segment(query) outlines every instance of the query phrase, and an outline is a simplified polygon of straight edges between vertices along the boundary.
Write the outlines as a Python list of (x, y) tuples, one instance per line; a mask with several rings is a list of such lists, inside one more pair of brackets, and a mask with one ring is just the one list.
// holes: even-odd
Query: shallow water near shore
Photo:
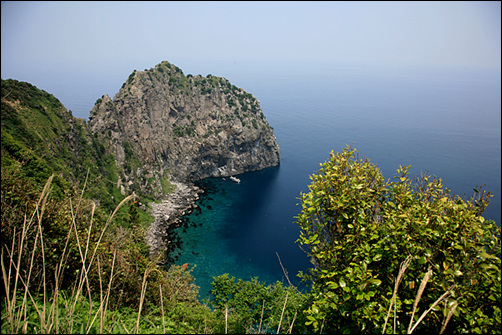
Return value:
[(242, 183), (238, 184), (227, 179), (213, 178), (196, 183), (207, 190), (198, 202), (200, 209), (185, 217), (187, 228), (176, 228), (181, 241), (176, 264), (196, 265), (193, 271), (202, 299), (208, 295), (213, 277), (226, 273), (246, 281), (255, 276), (268, 285), (278, 280), (287, 283), (277, 257), (277, 252), (294, 285), (299, 283), (297, 272), (311, 267), (308, 258), (295, 242), (300, 234), (294, 218), (301, 209), (298, 205), (300, 192), (308, 192), (309, 175), (318, 171), (319, 164), (328, 159), (330, 150), (340, 151), (348, 144), (359, 150), (360, 157), (367, 157), (379, 167), (386, 179), (392, 178), (399, 165), (411, 165), (410, 173), (413, 177), (424, 171), (442, 178), (445, 186), (462, 197), (471, 196), (475, 187), (486, 184), (485, 189), (495, 194), (484, 216), (500, 225), (501, 211), (501, 190), (500, 75), (495, 73), (450, 72), (440, 73), (350, 73), (341, 70), (338, 74), (310, 76), (281, 76), (248, 80), (246, 89), (260, 100), (262, 109), (274, 131), (281, 149), (281, 166), (239, 175)]
[[(307, 256), (299, 247), (295, 250), (292, 246), (299, 235), (299, 227), (293, 223), (293, 217), (287, 221), (280, 219), (284, 212), (277, 208), (280, 204), (270, 202), (277, 190), (276, 180), (280, 167), (275, 167), (239, 175), (242, 183), (238, 184), (227, 178), (210, 178), (196, 183), (197, 186), (204, 188), (205, 192), (197, 202), (198, 209), (184, 217), (185, 224), (174, 231), (179, 236), (180, 248), (171, 254), (177, 258), (176, 264), (188, 264), (194, 266), (192, 274), (196, 279), (195, 283), (199, 286), (201, 298), (207, 297), (211, 288), (212, 277), (227, 273), (234, 277), (247, 280), (257, 276), (261, 282), (269, 284), (279, 281), (287, 283), (278, 255), (293, 284), (301, 286), (296, 274), (300, 270), (307, 268), (309, 263)], [(272, 226), (269, 222), (276, 222)]]

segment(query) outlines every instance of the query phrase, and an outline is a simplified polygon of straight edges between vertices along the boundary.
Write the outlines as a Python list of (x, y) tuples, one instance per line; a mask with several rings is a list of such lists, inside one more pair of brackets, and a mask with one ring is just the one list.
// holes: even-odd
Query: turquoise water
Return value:
[(262, 109), (273, 128), (281, 149), (281, 165), (277, 167), (240, 175), (241, 183), (237, 184), (227, 179), (209, 179), (199, 182), (207, 191), (199, 201), (200, 210), (186, 217), (188, 227), (177, 229), (182, 244), (179, 250), (177, 264), (197, 264), (193, 272), (202, 297), (208, 294), (212, 277), (226, 273), (238, 278), (247, 279), (257, 276), (264, 282), (286, 281), (277, 257), (277, 252), (293, 283), (298, 284), (297, 272), (310, 267), (306, 255), (295, 242), (300, 232), (293, 219), (299, 212), (298, 199), (300, 192), (308, 192), (309, 174), (317, 172), (320, 163), (327, 159), (331, 150), (340, 151), (348, 144), (357, 148), (361, 156), (366, 156), (381, 169), (386, 178), (391, 178), (399, 165), (411, 165), (411, 174), (417, 175), (424, 171), (443, 178), (445, 186), (461, 196), (472, 195), (474, 187), (485, 184), (485, 188), (495, 195), (484, 217), (495, 220), (500, 226), (501, 211), (500, 190), (501, 163), (500, 74), (476, 72), (386, 73), (353, 73), (341, 71), (337, 75), (272, 76), (249, 81), (245, 88), (260, 100)]
[(296, 276), (299, 270), (307, 268), (309, 263), (305, 253), (298, 247), (293, 249), (300, 230), (294, 223), (293, 213), (289, 219), (284, 220), (284, 211), (278, 203), (273, 201), (280, 187), (277, 182), (280, 166), (240, 175), (240, 185), (225, 178), (210, 178), (196, 184), (205, 189), (205, 193), (197, 203), (200, 208), (185, 217), (185, 225), (175, 230), (181, 242), (180, 249), (172, 253), (177, 259), (176, 264), (185, 264), (196, 265), (193, 270), (193, 274), (200, 289), (201, 297), (205, 297), (209, 292), (211, 279), (215, 276), (227, 273), (237, 278), (248, 280), (253, 277), (258, 277), (261, 282), (272, 283), (276, 281), (287, 282), (279, 261), (279, 256), (292, 282), (300, 286), (299, 280)]

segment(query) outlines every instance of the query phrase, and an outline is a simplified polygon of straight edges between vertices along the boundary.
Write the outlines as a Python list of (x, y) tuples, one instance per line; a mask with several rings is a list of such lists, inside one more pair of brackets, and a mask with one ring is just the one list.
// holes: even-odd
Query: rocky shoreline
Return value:
[(151, 203), (151, 213), (155, 220), (149, 227), (145, 235), (147, 243), (150, 248), (150, 254), (154, 257), (164, 252), (168, 253), (176, 247), (170, 233), (173, 229), (180, 226), (182, 222), (179, 218), (196, 208), (195, 202), (199, 199), (199, 195), (203, 190), (192, 184), (187, 184), (176, 182), (170, 182), (177, 188), (163, 200), (159, 203)]

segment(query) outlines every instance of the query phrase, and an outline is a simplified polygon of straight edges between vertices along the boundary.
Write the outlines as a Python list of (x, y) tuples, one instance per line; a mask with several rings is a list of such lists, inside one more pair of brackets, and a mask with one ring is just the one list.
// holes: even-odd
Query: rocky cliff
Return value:
[(266, 120), (257, 99), (242, 89), (232, 85), (227, 79), (210, 75), (206, 77), (189, 75), (185, 76), (181, 69), (165, 61), (148, 70), (133, 72), (113, 99), (106, 95), (97, 101), (89, 116), (89, 125), (91, 132), (101, 139), (115, 154), (119, 165), (123, 166), (127, 180), (122, 180), (122, 187), (129, 191), (140, 182), (142, 190), (158, 188), (164, 178), (182, 182), (195, 181), (209, 177), (228, 176), (278, 165), (280, 160), (280, 151), (272, 129)]

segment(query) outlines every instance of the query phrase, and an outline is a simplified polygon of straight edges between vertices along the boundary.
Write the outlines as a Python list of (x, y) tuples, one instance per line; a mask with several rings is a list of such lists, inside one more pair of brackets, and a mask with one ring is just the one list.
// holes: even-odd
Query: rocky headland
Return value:
[(273, 132), (262, 111), (258, 100), (251, 94), (231, 84), (227, 79), (211, 75), (203, 76), (184, 75), (182, 70), (165, 60), (153, 68), (143, 71), (134, 71), (113, 99), (106, 95), (99, 99), (91, 111), (88, 124), (91, 132), (116, 158), (116, 164), (124, 170), (116, 184), (124, 194), (137, 190), (164, 200), (152, 204), (152, 214), (156, 219), (148, 231), (147, 239), (153, 253), (166, 248), (165, 234), (182, 213), (193, 207), (198, 191), (192, 183), (208, 177), (225, 177), (278, 165), (280, 161), (280, 150)]

